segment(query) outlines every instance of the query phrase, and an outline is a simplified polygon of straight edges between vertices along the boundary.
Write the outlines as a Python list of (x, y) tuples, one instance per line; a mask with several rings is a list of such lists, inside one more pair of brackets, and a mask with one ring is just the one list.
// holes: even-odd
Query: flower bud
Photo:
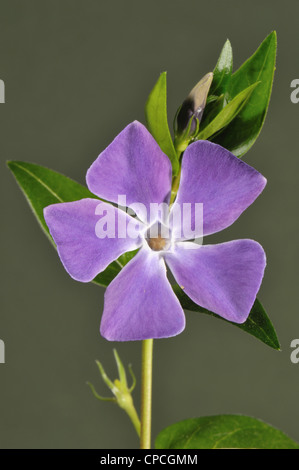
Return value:
[(175, 127), (175, 143), (178, 150), (183, 151), (187, 146), (191, 139), (197, 134), (200, 122), (202, 118), (207, 99), (208, 93), (213, 80), (213, 73), (211, 72), (203, 77), (191, 91), (179, 109), (177, 113)]

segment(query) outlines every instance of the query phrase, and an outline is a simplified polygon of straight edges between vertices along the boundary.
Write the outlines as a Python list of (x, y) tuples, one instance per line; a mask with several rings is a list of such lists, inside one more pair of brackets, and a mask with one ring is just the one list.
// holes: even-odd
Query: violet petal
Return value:
[(99, 156), (89, 169), (87, 173), (86, 179), (88, 187), (92, 192), (103, 199), (117, 203), (119, 196), (126, 196), (126, 206), (136, 203), (143, 203), (148, 212), (150, 203), (156, 203), (169, 202), (171, 183), (172, 169), (170, 160), (162, 151), (154, 139), (144, 126), (136, 120), (125, 128)]
[[(176, 204), (182, 207), (184, 203), (203, 203), (203, 234), (199, 232), (198, 236), (207, 235), (221, 231), (233, 223), (247, 207), (251, 205), (265, 187), (266, 179), (256, 170), (219, 145), (206, 141), (199, 141), (190, 145), (185, 151), (182, 162), (181, 180), (176, 200), (173, 207), (174, 212)], [(175, 231), (174, 235), (178, 238), (185, 238)]]
[(185, 328), (185, 317), (181, 305), (176, 297), (166, 276), (166, 267), (163, 259), (159, 254), (143, 247), (139, 252), (122, 270), (106, 289), (103, 315), (100, 330), (102, 336), (111, 341), (127, 341), (142, 340), (152, 338), (162, 338), (174, 336), (180, 333)]
[(181, 242), (177, 244), (173, 253), (167, 253), (165, 259), (177, 282), (188, 296), (196, 303), (230, 321), (242, 323), (247, 319), (261, 284), (266, 263), (264, 250), (256, 241), (248, 240), (237, 240), (221, 244), (200, 246), (190, 242)]
[[(91, 199), (87, 198), (78, 201), (54, 204), (49, 206), (44, 209), (44, 217), (57, 247), (59, 256), (66, 270), (73, 279), (83, 282), (89, 282), (99, 273), (105, 270), (108, 265), (122, 254), (135, 249), (142, 244), (140, 237), (136, 238), (131, 238), (126, 235), (126, 229), (124, 238), (120, 238), (116, 236), (120, 227), (127, 228), (129, 223), (136, 224), (136, 221), (126, 213), (117, 209), (112, 205), (96, 199)], [(109, 226), (103, 228), (109, 230), (110, 237), (99, 238), (99, 224), (109, 213)]]

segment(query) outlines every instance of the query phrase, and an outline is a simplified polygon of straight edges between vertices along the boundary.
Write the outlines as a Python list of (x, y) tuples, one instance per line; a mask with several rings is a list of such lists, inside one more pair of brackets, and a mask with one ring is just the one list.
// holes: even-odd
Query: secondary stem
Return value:
[[(171, 192), (170, 205), (172, 205), (176, 197), (179, 187), (181, 175), (181, 168), (180, 168), (177, 175), (172, 179), (172, 187)], [(182, 152), (182, 151), (177, 150), (177, 155), (179, 160), (180, 160)]]
[(177, 176), (173, 178), (172, 187), (171, 192), (170, 205), (173, 204), (174, 201), (176, 197), (178, 191), (180, 180), (181, 174), (181, 170), (179, 170), (179, 172)]
[(151, 449), (151, 417), (152, 395), (152, 372), (153, 350), (153, 339), (148, 339), (142, 341), (142, 368), (141, 391), (141, 420), (140, 443), (140, 449)]
[(128, 409), (126, 411), (131, 420), (131, 421), (133, 425), (139, 437), (140, 435), (140, 423), (138, 415), (135, 408), (132, 403), (132, 407), (131, 407)]

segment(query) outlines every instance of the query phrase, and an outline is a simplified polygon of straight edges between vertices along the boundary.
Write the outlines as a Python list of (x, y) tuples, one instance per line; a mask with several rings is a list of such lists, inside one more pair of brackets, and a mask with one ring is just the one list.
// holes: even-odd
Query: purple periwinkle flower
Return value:
[[(232, 224), (263, 190), (266, 180), (260, 173), (220, 146), (207, 141), (197, 141), (188, 147), (183, 155), (179, 190), (167, 221), (138, 214), (138, 219), (109, 203), (90, 198), (68, 203), (55, 204), (45, 208), (44, 215), (64, 267), (75, 280), (89, 282), (122, 254), (139, 248), (138, 253), (120, 272), (106, 289), (100, 332), (107, 340), (123, 341), (170, 337), (179, 334), (185, 328), (185, 314), (167, 278), (166, 264), (186, 294), (196, 303), (230, 321), (242, 323), (247, 319), (262, 280), (266, 262), (263, 249), (257, 242), (247, 239), (212, 245), (200, 245), (192, 241), (179, 230), (172, 216), (183, 205), (201, 203), (203, 208), (203, 222), (200, 230), (196, 233), (195, 212), (191, 212), (191, 225), (195, 231), (194, 238), (219, 232)], [(141, 202), (150, 214), (151, 204), (169, 204), (171, 189), (172, 170), (170, 161), (144, 126), (136, 121), (126, 127), (100, 155), (88, 170), (86, 179), (89, 190), (99, 197), (112, 203), (118, 203), (120, 195), (125, 195), (127, 207)], [(95, 227), (108, 212), (114, 216), (113, 236), (100, 236)], [(134, 225), (136, 236), (130, 236), (122, 229)], [(165, 236), (162, 229), (167, 222), (169, 226), (169, 234)], [(152, 236), (150, 228), (156, 228), (156, 235)]]

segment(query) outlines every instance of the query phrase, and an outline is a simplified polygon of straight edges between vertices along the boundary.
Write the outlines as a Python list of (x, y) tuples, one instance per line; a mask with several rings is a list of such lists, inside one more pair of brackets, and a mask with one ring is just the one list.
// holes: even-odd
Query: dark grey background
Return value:
[[(117, 377), (111, 349), (116, 346), (125, 364), (132, 362), (139, 382), (141, 343), (112, 344), (100, 337), (98, 330), (102, 311), (104, 290), (96, 286), (77, 283), (66, 274), (55, 252), (35, 221), (21, 192), (5, 166), (7, 158), (34, 162), (64, 173), (83, 183), (86, 170), (100, 152), (124, 126), (135, 119), (142, 121), (144, 103), (160, 72), (167, 69), (169, 114), (171, 118), (190, 89), (207, 72), (212, 70), (226, 37), (233, 44), (235, 69), (250, 55), (269, 32), (276, 28), (278, 35), (277, 69), (269, 113), (262, 134), (245, 159), (268, 178), (268, 186), (263, 194), (234, 225), (211, 240), (220, 241), (249, 237), (258, 240), (267, 251), (268, 265), (260, 296), (281, 339), (282, 352), (276, 352), (234, 327), (216, 319), (188, 312), (186, 331), (176, 338), (156, 341), (154, 354), (153, 435), (169, 424), (190, 417), (222, 413), (242, 413), (258, 417), (282, 429), (292, 437), (299, 440), (298, 420), (299, 366), (290, 363), (290, 341), (299, 337), (298, 284), (298, 140), (299, 106), (290, 102), (290, 81), (299, 77), (298, 62), (299, 37), (298, 28), (299, 3), (295, 0), (284, 2), (227, 0), (206, 2), (189, 0), (116, 1), (74, 0), (28, 1), (2, 0), (0, 4), (0, 77), (6, 83), (6, 103), (0, 105), (1, 207), (1, 299), (0, 334), (6, 345), (6, 364), (0, 364), (0, 447), (132, 448), (138, 445), (133, 429), (125, 414), (114, 405), (95, 401), (85, 383), (90, 379), (104, 396), (107, 392), (99, 377), (94, 360), (100, 358), (111, 378)], [(134, 399), (139, 406), (139, 386)]]

